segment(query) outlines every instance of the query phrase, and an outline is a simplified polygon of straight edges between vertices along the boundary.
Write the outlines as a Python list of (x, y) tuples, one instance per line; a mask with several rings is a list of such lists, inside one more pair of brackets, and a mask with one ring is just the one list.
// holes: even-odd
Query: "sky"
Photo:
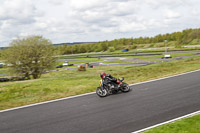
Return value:
[(47, 39), (51, 40), (54, 44), (58, 43), (75, 42), (94, 42), (124, 38), (151, 37), (160, 34), (170, 33), (190, 28), (200, 28), (200, 0), (0, 0), (0, 47), (7, 47), (15, 38), (22, 38), (31, 35), (40, 35)]

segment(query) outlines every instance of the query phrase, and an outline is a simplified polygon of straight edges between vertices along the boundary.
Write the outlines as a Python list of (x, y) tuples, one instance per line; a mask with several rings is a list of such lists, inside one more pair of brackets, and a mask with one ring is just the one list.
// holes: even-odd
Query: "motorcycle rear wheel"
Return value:
[(101, 87), (97, 87), (96, 92), (96, 94), (100, 97), (106, 97), (108, 93), (106, 89), (103, 89), (102, 91)]

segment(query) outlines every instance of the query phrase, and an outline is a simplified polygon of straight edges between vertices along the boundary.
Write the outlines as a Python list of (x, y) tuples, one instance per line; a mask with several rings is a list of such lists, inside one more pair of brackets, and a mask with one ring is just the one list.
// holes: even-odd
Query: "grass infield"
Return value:
[(82, 94), (95, 91), (100, 79), (99, 74), (103, 71), (112, 75), (115, 77), (125, 77), (125, 82), (130, 84), (159, 78), (173, 75), (186, 72), (192, 71), (200, 68), (200, 57), (189, 57), (184, 59), (161, 63), (144, 66), (108, 66), (102, 67), (89, 68), (85, 71), (77, 71), (76, 69), (70, 70), (52, 72), (42, 75), (41, 79), (32, 80), (20, 81), (0, 83), (0, 110), (31, 104), (46, 101), (75, 95)]

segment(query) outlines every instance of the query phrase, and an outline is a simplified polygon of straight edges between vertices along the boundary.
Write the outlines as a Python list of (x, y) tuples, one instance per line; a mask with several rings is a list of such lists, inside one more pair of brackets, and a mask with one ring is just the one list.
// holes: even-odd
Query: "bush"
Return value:
[(138, 47), (136, 45), (132, 45), (131, 48), (132, 49), (136, 49)]
[(113, 47), (109, 47), (108, 51), (110, 52), (114, 52), (115, 50), (115, 48)]

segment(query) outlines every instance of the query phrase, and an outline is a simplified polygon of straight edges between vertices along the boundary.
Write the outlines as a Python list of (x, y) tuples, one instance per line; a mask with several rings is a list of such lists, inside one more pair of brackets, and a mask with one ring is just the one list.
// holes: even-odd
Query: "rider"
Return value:
[(123, 83), (121, 82), (115, 78), (110, 75), (105, 73), (106, 72), (102, 72), (100, 75), (101, 78), (105, 81), (109, 80), (110, 81), (114, 82), (120, 85)]

